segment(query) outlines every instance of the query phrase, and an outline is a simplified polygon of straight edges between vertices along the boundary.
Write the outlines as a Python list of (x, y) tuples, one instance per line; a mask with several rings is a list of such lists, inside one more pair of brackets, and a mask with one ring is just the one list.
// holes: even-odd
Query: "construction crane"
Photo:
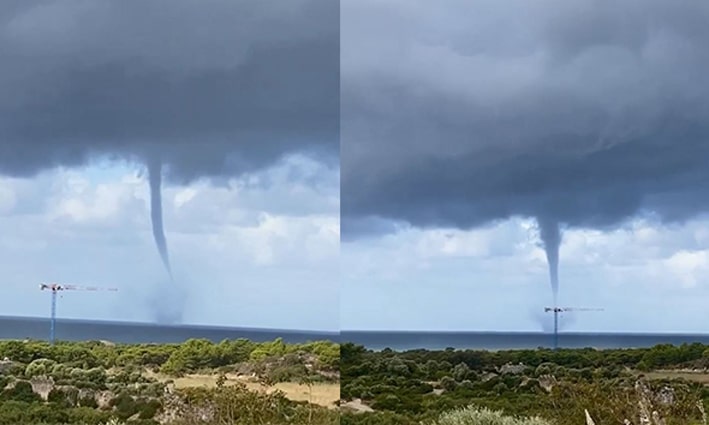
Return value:
[(553, 311), (557, 313), (567, 312), (574, 311), (604, 311), (603, 309), (595, 308), (584, 308), (562, 307), (545, 307), (545, 312), (548, 312)]
[(73, 291), (77, 290), (88, 291), (116, 291), (118, 290), (115, 288), (87, 287), (69, 284), (45, 283), (39, 284), (40, 290), (46, 290), (51, 291), (51, 306), (50, 329), (50, 344), (54, 345), (55, 339), (56, 317), (56, 301), (58, 292), (70, 290)]
[(579, 311), (603, 311), (603, 309), (597, 308), (588, 308), (566, 307), (545, 307), (544, 310), (546, 312), (553, 312), (554, 316), (553, 341), (553, 349), (556, 350), (558, 349), (558, 317), (559, 313)]

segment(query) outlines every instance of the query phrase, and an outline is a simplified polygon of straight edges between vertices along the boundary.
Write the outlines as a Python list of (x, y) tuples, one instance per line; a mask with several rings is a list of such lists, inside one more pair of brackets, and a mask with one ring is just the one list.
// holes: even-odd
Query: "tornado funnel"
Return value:
[(148, 160), (148, 170), (150, 190), (151, 212), (151, 218), (153, 234), (156, 245), (165, 268), (171, 280), (173, 277), (169, 259), (168, 249), (163, 227), (162, 198), (161, 194), (162, 178), (162, 164), (160, 160), (154, 158)]

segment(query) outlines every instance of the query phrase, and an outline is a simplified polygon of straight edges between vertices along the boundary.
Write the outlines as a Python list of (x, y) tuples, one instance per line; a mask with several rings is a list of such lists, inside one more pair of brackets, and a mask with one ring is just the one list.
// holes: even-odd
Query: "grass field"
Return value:
[[(267, 386), (249, 379), (245, 377), (227, 374), (226, 377), (225, 385), (234, 384), (238, 382), (245, 384), (250, 390), (270, 392), (277, 390), (282, 391), (287, 398), (296, 401), (309, 401), (315, 404), (327, 407), (335, 407), (335, 403), (340, 400), (340, 388), (339, 384), (333, 383), (320, 383), (314, 384), (309, 388), (308, 386), (295, 383), (279, 383), (272, 386)], [(205, 375), (197, 374), (189, 375), (179, 378), (170, 378), (166, 376), (151, 374), (151, 376), (162, 381), (173, 380), (175, 388), (198, 387), (206, 387), (210, 388), (216, 386), (217, 375)]]

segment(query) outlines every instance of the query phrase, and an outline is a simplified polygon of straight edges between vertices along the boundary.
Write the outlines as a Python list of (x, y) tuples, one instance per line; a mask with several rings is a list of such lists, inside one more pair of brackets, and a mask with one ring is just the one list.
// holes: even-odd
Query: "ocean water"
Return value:
[[(340, 335), (340, 342), (351, 342), (373, 350), (382, 350), (388, 348), (397, 351), (403, 351), (415, 349), (442, 350), (447, 348), (497, 350), (551, 348), (553, 343), (553, 337), (551, 333), (535, 332), (383, 332), (359, 331), (343, 331)], [(579, 333), (563, 332), (559, 334), (558, 343), (560, 348), (584, 348), (591, 347), (599, 349), (624, 348), (644, 348), (666, 343), (675, 345), (697, 342), (709, 345), (709, 334), (692, 335), (686, 334), (644, 334), (622, 333)]]
[[(56, 336), (58, 340), (78, 341), (85, 340), (105, 340), (122, 343), (169, 343), (182, 342), (191, 338), (202, 338), (217, 342), (226, 339), (245, 338), (256, 342), (271, 341), (280, 336), (287, 343), (300, 343), (317, 340), (327, 340), (341, 342), (352, 342), (374, 350), (390, 349), (400, 351), (415, 349), (442, 350), (450, 347), (458, 349), (478, 349), (493, 350), (551, 348), (553, 341), (552, 334), (540, 332), (439, 332), (361, 331), (325, 332), (298, 330), (264, 329), (186, 325), (164, 325), (145, 323), (57, 319)], [(709, 334), (574, 333), (570, 332), (561, 332), (558, 339), (560, 348), (630, 348), (649, 347), (659, 344), (667, 343), (676, 345), (697, 342), (709, 345)], [(0, 316), (0, 339), (28, 339), (47, 340), (49, 335), (49, 320), (45, 318), (7, 317)]]
[[(68, 341), (105, 340), (120, 343), (177, 343), (192, 338), (202, 338), (217, 342), (226, 339), (244, 338), (257, 342), (271, 341), (279, 337), (288, 343), (301, 343), (309, 341), (322, 340), (339, 341), (339, 333), (295, 330), (262, 329), (184, 325), (162, 325), (146, 323), (99, 321), (56, 319), (56, 339)], [(49, 340), (50, 319), (19, 317), (0, 317), (0, 339), (22, 339)]]

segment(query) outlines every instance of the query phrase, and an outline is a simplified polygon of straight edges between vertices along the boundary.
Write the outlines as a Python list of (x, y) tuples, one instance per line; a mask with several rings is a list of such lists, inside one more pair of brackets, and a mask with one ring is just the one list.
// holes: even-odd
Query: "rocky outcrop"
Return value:
[(15, 365), (15, 363), (6, 357), (4, 359), (0, 361), (0, 374), (5, 373), (11, 370)]
[(675, 404), (675, 390), (671, 387), (665, 386), (659, 390), (655, 397), (656, 402), (661, 405), (668, 406)]
[(206, 406), (188, 405), (178, 396), (174, 395), (170, 395), (165, 398), (162, 411), (153, 419), (163, 424), (170, 423), (180, 420), (180, 421), (207, 422), (211, 421), (215, 417), (215, 412), (213, 407)]
[(33, 377), (29, 381), (32, 387), (32, 391), (37, 394), (45, 401), (47, 401), (50, 392), (54, 389), (55, 385), (54, 381), (51, 377), (41, 376)]
[(543, 375), (538, 378), (539, 383), (539, 386), (545, 391), (549, 393), (554, 387), (558, 382), (555, 376), (553, 375)]
[(553, 388), (558, 382), (556, 378), (552, 375), (543, 375), (538, 378), (539, 386), (547, 392), (551, 392)]
[(110, 404), (111, 400), (115, 397), (114, 393), (110, 391), (102, 391), (95, 394), (95, 399), (100, 409), (106, 409), (111, 407)]
[(93, 398), (94, 400), (96, 397), (96, 391), (92, 389), (83, 388), (78, 390), (78, 398), (81, 399)]
[(361, 399), (354, 399), (347, 402), (341, 403), (341, 409), (350, 412), (357, 413), (374, 412), (374, 409), (364, 404)]
[(499, 373), (502, 374), (512, 374), (516, 375), (521, 374), (525, 371), (526, 367), (524, 364), (520, 363), (515, 365), (510, 363), (504, 365), (499, 368)]

